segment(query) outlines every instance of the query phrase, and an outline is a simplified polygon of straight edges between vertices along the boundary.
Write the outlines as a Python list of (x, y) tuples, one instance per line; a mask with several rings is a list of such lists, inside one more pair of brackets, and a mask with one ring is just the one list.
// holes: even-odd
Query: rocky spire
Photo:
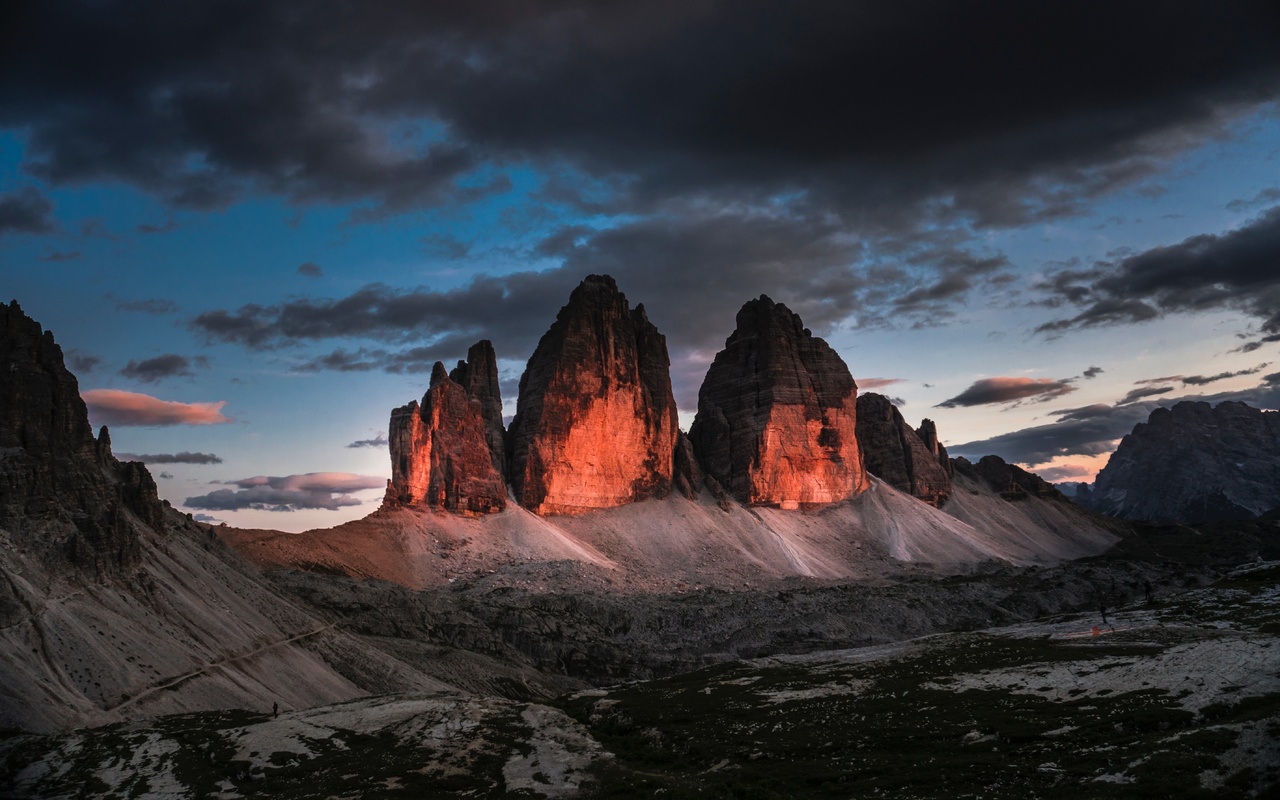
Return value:
[[(857, 434), (867, 470), (895, 488), (937, 506), (945, 502), (951, 495), (950, 476), (940, 463), (938, 454), (927, 441), (907, 424), (898, 410), (887, 397), (869, 392), (857, 398)], [(933, 421), (925, 420), (920, 428), (932, 437), (934, 447), (939, 448)]]
[(574, 291), (533, 353), (521, 378), (517, 411), (508, 433), (511, 484), (518, 502), (539, 514), (577, 513), (669, 494), (678, 426), (665, 339), (647, 318), (642, 305), (633, 310), (610, 276), (590, 275)]
[(939, 440), (935, 424), (933, 420), (925, 418), (916, 432), (927, 448), (934, 456), (949, 479), (954, 475), (954, 467), (945, 448)]
[(472, 403), (478, 405), (485, 425), (486, 435), (494, 469), (506, 476), (503, 416), (503, 407), (494, 348), (489, 340), (482, 340), (469, 348), (466, 360), (458, 362), (456, 368), (450, 372), (450, 378), (464, 389)]
[(711, 365), (699, 393), (698, 412), (689, 434), (698, 460), (705, 471), (739, 501), (753, 505), (770, 505), (790, 508), (841, 501), (864, 490), (868, 484), (856, 437), (856, 385), (844, 361), (822, 339), (815, 337), (787, 307), (762, 296), (745, 304), (737, 315), (737, 327)]
[(505, 509), (506, 487), (501, 474), (494, 465), (481, 403), (473, 399), (461, 385), (450, 378), (442, 363), (435, 362), (428, 389), (421, 401), (392, 410), (388, 436), (392, 462), (392, 475), (384, 502), (386, 506), (418, 506), (464, 513), (492, 513)]
[(62, 353), (51, 333), (45, 331), (14, 302), (0, 306), (0, 424), (0, 525), (25, 546), (41, 553), (48, 561), (64, 563), (100, 579), (121, 574), (135, 566), (140, 557), (139, 525), (164, 530), (164, 511), (153, 479), (141, 463), (121, 463), (111, 454), (109, 434), (104, 426), (100, 438), (95, 440), (75, 376), (66, 369)]

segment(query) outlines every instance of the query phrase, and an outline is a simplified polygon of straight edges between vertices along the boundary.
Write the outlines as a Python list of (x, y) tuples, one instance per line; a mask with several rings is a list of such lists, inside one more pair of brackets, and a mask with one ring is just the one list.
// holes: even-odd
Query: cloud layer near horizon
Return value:
[(118, 426), (144, 426), (205, 425), (227, 423), (233, 421), (221, 413), (227, 401), (185, 403), (176, 401), (167, 401), (145, 394), (113, 389), (92, 389), (81, 393), (94, 423)]
[(185, 500), (186, 507), (208, 511), (232, 511), (249, 509), (282, 512), (310, 509), (332, 510), (361, 505), (365, 503), (351, 493), (367, 490), (384, 488), (386, 482), (385, 478), (335, 472), (319, 472), (285, 476), (260, 476), (230, 481), (237, 489), (219, 489), (205, 495), (189, 497)]
[(176, 453), (146, 454), (116, 453), (117, 458), (123, 461), (139, 461), (149, 464), (182, 464), (205, 465), (222, 464), (223, 460), (215, 454), (209, 453), (183, 451)]
[(1125, 400), (1113, 405), (1099, 404), (1050, 412), (1054, 422), (1022, 429), (982, 440), (947, 445), (952, 455), (975, 459), (987, 454), (997, 454), (1009, 461), (1034, 467), (1063, 457), (1104, 455), (1113, 451), (1117, 442), (1138, 424), (1146, 422), (1154, 408), (1171, 406), (1184, 401), (1215, 404), (1228, 400), (1244, 402), (1256, 408), (1280, 410), (1280, 372), (1254, 388), (1211, 395), (1194, 395), (1169, 398)]

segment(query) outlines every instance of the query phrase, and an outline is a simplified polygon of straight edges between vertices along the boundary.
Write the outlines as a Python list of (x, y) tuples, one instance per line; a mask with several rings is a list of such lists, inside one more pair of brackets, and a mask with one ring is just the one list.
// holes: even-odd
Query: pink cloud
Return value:
[(232, 422), (220, 412), (227, 401), (187, 403), (162, 400), (145, 394), (111, 389), (94, 389), (83, 392), (82, 396), (95, 423), (117, 426), (207, 425)]
[(1071, 385), (1071, 379), (1059, 380), (1018, 377), (995, 377), (976, 381), (962, 393), (941, 403), (937, 407), (951, 408), (976, 406), (980, 405), (1009, 403), (1034, 397), (1036, 402), (1042, 402), (1059, 397), (1074, 391), (1075, 387)]
[(859, 390), (866, 391), (885, 387), (902, 382), (904, 379), (896, 378), (861, 378), (856, 380)]

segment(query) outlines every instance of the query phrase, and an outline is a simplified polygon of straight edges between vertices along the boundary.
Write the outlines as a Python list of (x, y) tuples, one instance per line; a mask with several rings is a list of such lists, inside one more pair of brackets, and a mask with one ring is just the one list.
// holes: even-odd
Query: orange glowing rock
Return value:
[(384, 506), (422, 506), (464, 513), (494, 513), (506, 507), (506, 486), (491, 457), (486, 421), (480, 404), (446, 374), (443, 365), (436, 362), (429, 387), (420, 404), (415, 401), (392, 412), (389, 428), (392, 474)]
[(592, 275), (577, 287), (532, 355), (520, 383), (518, 409), (509, 429), (510, 477), (516, 499), (537, 514), (573, 514), (599, 508), (607, 508), (669, 493), (678, 426), (665, 339), (649, 321), (641, 305), (632, 310), (612, 278)]
[(844, 361), (821, 339), (813, 336), (787, 307), (762, 296), (745, 304), (737, 316), (737, 328), (709, 369), (699, 394), (699, 409), (689, 435), (701, 467), (733, 496), (743, 503), (793, 509), (837, 502), (860, 493), (869, 485), (856, 437), (857, 387)]

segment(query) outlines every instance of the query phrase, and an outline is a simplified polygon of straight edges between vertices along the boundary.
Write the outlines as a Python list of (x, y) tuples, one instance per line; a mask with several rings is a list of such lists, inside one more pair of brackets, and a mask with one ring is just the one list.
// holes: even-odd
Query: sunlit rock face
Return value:
[(665, 339), (649, 321), (641, 304), (633, 310), (611, 277), (591, 275), (576, 288), (531, 357), (521, 379), (517, 412), (509, 429), (510, 480), (518, 502), (538, 514), (574, 514), (669, 494), (678, 426)]
[(866, 468), (869, 472), (902, 492), (908, 493), (935, 506), (941, 506), (951, 495), (950, 476), (939, 460), (938, 453), (941, 449), (932, 420), (925, 420), (922, 428), (931, 438), (933, 446), (907, 424), (898, 410), (886, 396), (870, 393), (857, 397), (857, 434)]
[(392, 411), (388, 435), (392, 460), (392, 475), (384, 505), (390, 506), (420, 506), (463, 513), (494, 513), (506, 507), (506, 488), (501, 474), (495, 467), (490, 450), (487, 427), (481, 403), (447, 375), (442, 364), (437, 362), (433, 370), (430, 386), (420, 403), (414, 402)]
[(164, 531), (163, 509), (153, 478), (140, 462), (121, 463), (113, 456), (106, 426), (95, 439), (75, 376), (65, 368), (62, 352), (52, 336), (13, 303), (0, 306), (0, 450), (0, 527), (10, 533), (14, 546), (38, 553), (49, 564), (70, 566), (91, 577), (104, 578), (126, 574), (140, 561), (139, 524)]
[(482, 340), (469, 348), (466, 361), (459, 361), (455, 369), (450, 372), (450, 378), (464, 389), (472, 404), (478, 405), (485, 424), (486, 436), (493, 465), (496, 470), (505, 476), (505, 456), (504, 441), (505, 435), (502, 416), (503, 410), (495, 352), (490, 340)]
[(762, 296), (745, 304), (737, 316), (737, 327), (711, 365), (699, 393), (698, 412), (689, 434), (699, 463), (731, 496), (746, 504), (796, 508), (840, 501), (864, 491), (868, 483), (856, 436), (857, 387), (844, 361), (821, 339), (813, 336), (787, 307)]

